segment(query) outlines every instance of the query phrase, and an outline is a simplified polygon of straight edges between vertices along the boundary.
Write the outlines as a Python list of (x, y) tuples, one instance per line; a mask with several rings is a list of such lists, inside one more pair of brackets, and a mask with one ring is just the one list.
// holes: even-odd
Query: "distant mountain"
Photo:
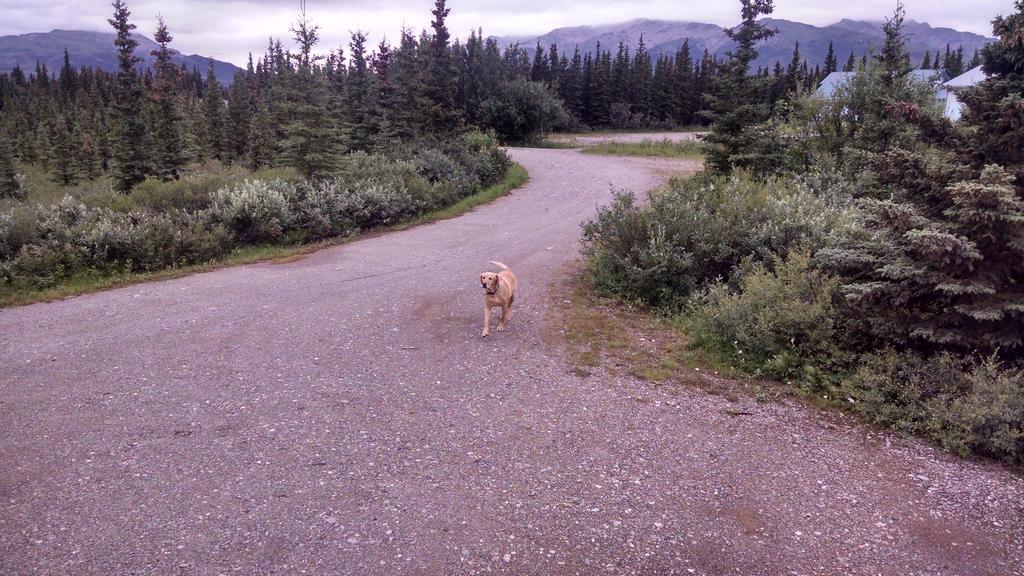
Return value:
[[(57, 74), (62, 66), (65, 47), (69, 53), (71, 63), (75, 68), (87, 66), (114, 72), (118, 66), (113, 32), (101, 32), (54, 30), (47, 33), (33, 33), (20, 35), (0, 36), (0, 73), (10, 71), (19, 65), (26, 74), (34, 72), (37, 62), (43, 63), (51, 74)], [(149, 53), (158, 47), (154, 41), (137, 33), (134, 37), (139, 43), (136, 53), (143, 61), (139, 66), (151, 66), (156, 59)], [(189, 69), (196, 66), (204, 75), (210, 59), (202, 56), (175, 53), (174, 62), (186, 64)], [(216, 77), (222, 83), (229, 84), (239, 67), (229, 63), (213, 60)]]
[[(558, 45), (559, 50), (570, 55), (577, 44), (583, 52), (593, 52), (599, 42), (603, 50), (616, 51), (620, 40), (635, 50), (641, 35), (654, 58), (663, 53), (674, 54), (685, 40), (689, 39), (691, 53), (696, 60), (705, 49), (721, 58), (734, 46), (721, 26), (705, 23), (640, 19), (618, 24), (560, 28), (540, 36), (496, 37), (502, 48), (517, 42), (532, 53), (538, 41), (546, 49), (553, 43)], [(835, 55), (841, 67), (852, 50), (858, 57), (866, 52), (880, 48), (884, 37), (880, 22), (865, 22), (844, 19), (832, 25), (821, 27), (779, 19), (764, 19), (760, 21), (777, 30), (777, 34), (767, 41), (758, 45), (759, 56), (754, 66), (773, 66), (776, 61), (786, 64), (790, 61), (795, 41), (800, 41), (800, 53), (810, 66), (824, 63), (830, 41), (834, 46)], [(947, 28), (934, 28), (927, 24), (907, 20), (904, 25), (909, 37), (908, 45), (913, 65), (919, 65), (925, 52), (945, 51), (947, 44), (954, 50), (962, 45), (965, 58), (969, 60), (975, 50), (990, 42), (991, 38)]]

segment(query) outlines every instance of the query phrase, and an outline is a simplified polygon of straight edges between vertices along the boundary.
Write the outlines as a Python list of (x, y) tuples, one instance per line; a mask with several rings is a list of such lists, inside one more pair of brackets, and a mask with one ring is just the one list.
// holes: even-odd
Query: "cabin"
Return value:
[(982, 70), (981, 66), (978, 66), (948, 81), (944, 84), (948, 92), (944, 108), (944, 116), (954, 122), (960, 119), (963, 106), (957, 95), (965, 89), (974, 86), (987, 78), (987, 76)]

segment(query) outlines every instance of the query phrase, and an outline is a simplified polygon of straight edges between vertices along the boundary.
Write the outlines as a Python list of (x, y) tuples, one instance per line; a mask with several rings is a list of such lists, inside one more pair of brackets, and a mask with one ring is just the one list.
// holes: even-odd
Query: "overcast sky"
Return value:
[[(722, 0), (588, 0), (450, 0), (451, 15), (448, 26), (454, 35), (465, 38), (471, 29), (482, 27), (486, 35), (538, 35), (557, 27), (620, 22), (638, 18), (697, 21), (732, 26), (739, 21), (739, 1)], [(299, 0), (185, 0), (181, 1), (127, 0), (138, 31), (152, 38), (157, 13), (162, 13), (175, 39), (172, 46), (185, 53), (196, 53), (243, 65), (249, 51), (261, 55), (270, 36), (279, 37), (290, 46), (288, 28), (298, 12)], [(321, 26), (323, 52), (347, 43), (349, 30), (364, 30), (375, 43), (385, 36), (394, 41), (403, 24), (417, 31), (429, 25), (433, 0), (307, 0), (307, 15)], [(91, 0), (0, 0), (0, 35), (48, 31), (55, 28), (110, 31), (106, 21), (112, 11), (109, 2)], [(993, 16), (1013, 12), (1013, 0), (905, 0), (907, 18), (990, 36)], [(892, 13), (896, 0), (861, 0), (856, 2), (829, 0), (777, 0), (773, 17), (825, 26), (844, 18), (877, 21)]]

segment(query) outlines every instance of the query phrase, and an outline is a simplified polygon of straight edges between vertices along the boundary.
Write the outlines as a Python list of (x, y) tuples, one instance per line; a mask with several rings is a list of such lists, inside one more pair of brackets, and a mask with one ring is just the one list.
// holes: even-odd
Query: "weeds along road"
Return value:
[[(726, 400), (683, 387), (658, 387), (610, 374), (571, 376), (552, 323), (564, 302), (566, 264), (578, 256), (579, 223), (610, 197), (610, 185), (643, 191), (688, 163), (582, 155), (571, 150), (515, 150), (512, 155), (530, 171), (530, 184), (462, 217), (331, 248), (292, 263), (244, 266), (0, 312), (0, 574), (596, 574), (1020, 574), (1024, 563), (1024, 481), (999, 466), (958, 461), (915, 441), (900, 440), (794, 404), (739, 402), (749, 417), (728, 416)], [(482, 307), (477, 275), (491, 258), (509, 263), (521, 279), (510, 331), (480, 339)]]

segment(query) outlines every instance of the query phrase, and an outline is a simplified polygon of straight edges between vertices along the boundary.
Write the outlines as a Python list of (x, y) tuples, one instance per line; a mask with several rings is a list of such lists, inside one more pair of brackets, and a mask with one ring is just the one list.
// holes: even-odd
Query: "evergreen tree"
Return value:
[(931, 54), (930, 51), (926, 51), (921, 64), (919, 68), (927, 70), (932, 68)]
[(427, 117), (428, 124), (433, 134), (443, 135), (459, 129), (461, 125), (461, 119), (455, 102), (457, 91), (457, 73), (449, 47), (450, 34), (446, 26), (445, 20), (451, 11), (446, 6), (446, 0), (435, 0), (435, 7), (432, 12), (434, 19), (431, 23), (433, 33), (429, 40), (429, 47), (426, 80), (426, 90), (429, 101)]
[(786, 79), (786, 91), (790, 93), (796, 91), (798, 87), (802, 84), (801, 57), (799, 49), (799, 41), (796, 41), (794, 47), (791, 59), (786, 69), (785, 75)]
[(226, 148), (225, 144), (224, 99), (222, 88), (216, 78), (214, 64), (212, 58), (208, 60), (207, 72), (203, 90), (203, 123), (202, 140), (200, 144), (204, 157), (225, 160), (225, 154)]
[(992, 163), (1008, 168), (1015, 177), (1019, 195), (1024, 199), (1024, 128), (1024, 64), (1024, 0), (1015, 0), (1017, 12), (1006, 17), (1000, 16), (993, 21), (993, 31), (998, 40), (985, 46), (981, 52), (982, 70), (990, 77), (962, 93), (961, 98), (964, 103), (964, 112), (960, 122), (973, 136), (962, 154), (971, 158), (974, 167)]
[(225, 150), (225, 157), (232, 162), (246, 158), (248, 154), (248, 141), (247, 134), (253, 112), (254, 99), (251, 93), (252, 89), (251, 82), (253, 75), (246, 71), (237, 71), (231, 86), (228, 100), (223, 141)]
[(154, 116), (153, 131), (154, 147), (153, 166), (155, 174), (164, 181), (179, 178), (186, 161), (184, 141), (181, 132), (182, 120), (178, 109), (177, 94), (180, 69), (170, 60), (173, 53), (168, 44), (173, 40), (162, 17), (158, 16), (158, 26), (153, 40), (160, 46), (150, 53), (156, 58), (156, 76), (152, 95), (156, 108)]
[[(299, 53), (291, 56), (295, 66), (283, 82), (280, 100), (285, 120), (283, 127), (285, 137), (281, 144), (287, 163), (295, 167), (305, 176), (311, 178), (329, 173), (335, 166), (338, 147), (335, 126), (328, 112), (328, 90), (323, 76), (317, 73), (316, 62), (322, 58), (313, 54), (313, 49), (319, 41), (319, 27), (310, 22), (303, 11), (292, 29), (295, 41), (299, 44)], [(291, 63), (281, 63), (282, 67), (292, 68)]]
[(0, 130), (0, 198), (9, 197), (15, 197), (19, 192), (19, 186), (16, 177), (14, 162), (14, 155), (10, 139), (5, 131)]
[(736, 44), (736, 48), (731, 52), (709, 102), (710, 131), (704, 138), (706, 163), (711, 171), (724, 175), (736, 168), (745, 168), (760, 172), (768, 170), (774, 150), (779, 150), (773, 138), (763, 128), (763, 124), (768, 118), (768, 108), (756, 99), (760, 81), (749, 76), (750, 65), (757, 57), (756, 43), (772, 36), (775, 32), (756, 21), (760, 15), (769, 15), (773, 11), (772, 0), (741, 0), (742, 21), (739, 26), (726, 32)]
[(147, 132), (142, 111), (143, 89), (135, 67), (140, 60), (134, 53), (138, 43), (131, 35), (136, 26), (128, 22), (130, 13), (123, 0), (113, 0), (114, 17), (108, 21), (116, 31), (115, 47), (117, 47), (119, 66), (113, 111), (115, 117), (112, 152), (113, 174), (118, 190), (127, 193), (136, 184), (144, 180), (150, 171), (146, 148), (143, 144), (147, 141)]
[(77, 144), (65, 117), (61, 114), (56, 120), (51, 141), (52, 148), (50, 156), (51, 176), (52, 180), (66, 186), (75, 185), (80, 179), (77, 157)]
[(826, 75), (836, 71), (838, 67), (838, 63), (835, 55), (832, 42), (830, 41), (824, 64), (824, 74)]
[(651, 57), (647, 49), (642, 35), (641, 34), (634, 58), (631, 77), (631, 85), (633, 111), (638, 114), (645, 115), (651, 115), (651, 106), (653, 74)]
[(357, 31), (352, 34), (349, 46), (350, 54), (344, 101), (346, 116), (345, 129), (347, 149), (365, 151), (372, 147), (376, 130), (375, 121), (377, 117), (376, 103), (373, 92), (374, 88), (366, 56), (365, 45), (366, 37), (364, 33)]
[(394, 126), (396, 133), (400, 138), (407, 139), (425, 131), (426, 115), (429, 104), (426, 94), (426, 83), (423, 67), (423, 58), (417, 41), (409, 29), (402, 29), (399, 48), (395, 54), (392, 76), (394, 80), (396, 105), (394, 120)]
[(68, 50), (65, 47), (63, 64), (60, 71), (59, 82), (61, 90), (62, 98), (67, 105), (75, 100), (78, 86), (78, 76), (77, 71), (71, 64)]
[(274, 158), (274, 146), (275, 138), (269, 106), (261, 99), (257, 104), (256, 113), (250, 117), (250, 124), (246, 132), (248, 137), (248, 165), (253, 170), (272, 165)]
[(855, 70), (856, 62), (854, 53), (851, 49), (851, 52), (843, 69), (844, 72), (851, 72)]
[(898, 1), (893, 17), (886, 20), (882, 28), (885, 35), (882, 51), (876, 56), (886, 73), (889, 83), (895, 83), (897, 79), (905, 77), (911, 70), (909, 55), (906, 49), (906, 36), (903, 30), (903, 24), (905, 12), (902, 2)]

